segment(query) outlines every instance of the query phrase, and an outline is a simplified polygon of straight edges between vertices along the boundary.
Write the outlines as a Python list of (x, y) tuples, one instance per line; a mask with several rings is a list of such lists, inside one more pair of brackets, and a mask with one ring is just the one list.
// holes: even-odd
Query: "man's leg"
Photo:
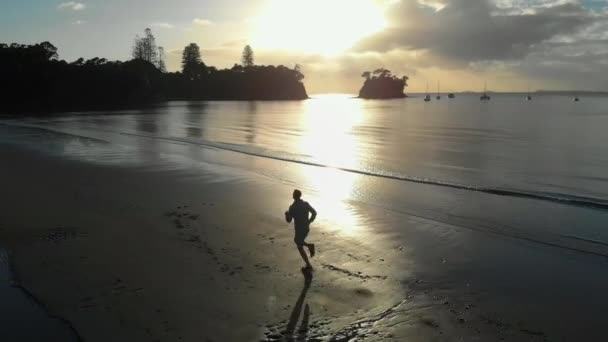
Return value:
[(309, 249), (310, 257), (314, 257), (315, 253), (315, 245), (311, 243), (307, 243), (305, 241), (303, 245), (307, 247)]
[(306, 264), (306, 266), (312, 268), (312, 267), (309, 261), (308, 257), (305, 252), (303, 247), (305, 246), (303, 245), (298, 244), (297, 247), (298, 250), (302, 258)]
[(310, 257), (313, 257), (315, 254), (315, 246), (314, 244), (306, 243), (305, 240), (307, 238), (309, 231), (310, 231), (308, 227), (304, 227), (306, 228), (301, 229), (296, 232), (296, 244), (305, 246), (309, 249)]

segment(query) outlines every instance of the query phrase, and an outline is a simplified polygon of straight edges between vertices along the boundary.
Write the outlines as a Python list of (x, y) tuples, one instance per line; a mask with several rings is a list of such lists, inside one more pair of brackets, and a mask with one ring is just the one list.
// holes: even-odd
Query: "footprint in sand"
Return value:
[(365, 280), (370, 279), (378, 279), (385, 280), (389, 277), (386, 276), (374, 275), (366, 275), (359, 271), (355, 273), (346, 269), (340, 268), (333, 265), (327, 264), (322, 264), (322, 267), (329, 270), (339, 272), (351, 277), (353, 277)]
[(375, 294), (370, 290), (365, 288), (358, 288), (354, 291), (358, 296), (365, 297), (371, 297)]

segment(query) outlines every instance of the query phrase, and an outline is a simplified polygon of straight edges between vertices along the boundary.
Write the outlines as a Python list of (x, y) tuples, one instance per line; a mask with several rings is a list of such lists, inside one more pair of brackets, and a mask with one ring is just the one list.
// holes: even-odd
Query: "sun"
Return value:
[(347, 50), (363, 37), (382, 30), (385, 26), (385, 21), (382, 8), (377, 4), (377, 0), (269, 0), (260, 13), (254, 20), (253, 36), (251, 42), (256, 48), (269, 49), (276, 49), (329, 56), (338, 54)]

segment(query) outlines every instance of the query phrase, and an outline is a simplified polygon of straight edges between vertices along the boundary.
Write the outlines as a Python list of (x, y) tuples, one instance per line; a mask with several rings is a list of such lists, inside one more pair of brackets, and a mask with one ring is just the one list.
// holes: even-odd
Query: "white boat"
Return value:
[(440, 92), (440, 84), (438, 80), (437, 85), (437, 94), (436, 99), (439, 100), (441, 99)]
[(427, 95), (425, 96), (424, 101), (427, 102), (431, 101), (431, 97), (429, 93), (428, 92), (428, 82), (427, 80), (426, 91)]

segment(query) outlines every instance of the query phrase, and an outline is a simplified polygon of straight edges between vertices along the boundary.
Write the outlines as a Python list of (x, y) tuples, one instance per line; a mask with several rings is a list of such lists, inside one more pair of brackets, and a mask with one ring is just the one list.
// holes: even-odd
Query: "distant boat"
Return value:
[(441, 99), (440, 92), (440, 84), (438, 80), (437, 85), (437, 94), (436, 99), (439, 100)]
[(448, 96), (449, 99), (454, 99), (455, 98), (455, 94), (451, 93), (449, 93)]
[(428, 91), (428, 82), (427, 80), (426, 91), (427, 95), (425, 96), (424, 101), (427, 102), (431, 101), (431, 97)]
[(528, 85), (528, 90), (526, 98), (527, 101), (531, 101), (532, 99), (532, 97), (530, 93), (530, 88)]
[(578, 96), (575, 96), (573, 99), (574, 102), (579, 102), (580, 100)]
[(480, 98), (481, 101), (489, 101), (491, 99), (489, 95), (487, 93), (487, 84), (488, 83), (484, 84), (484, 92)]

